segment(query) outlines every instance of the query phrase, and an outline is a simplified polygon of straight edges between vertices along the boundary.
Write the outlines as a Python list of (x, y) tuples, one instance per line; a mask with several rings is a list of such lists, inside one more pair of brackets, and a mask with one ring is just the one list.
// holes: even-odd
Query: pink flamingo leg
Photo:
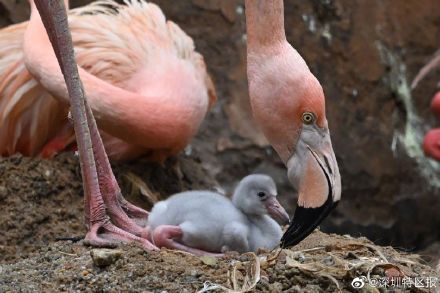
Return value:
[(182, 229), (178, 226), (162, 225), (153, 230), (152, 237), (153, 243), (158, 247), (165, 247), (170, 249), (174, 249), (184, 251), (193, 254), (197, 256), (206, 256), (221, 257), (225, 254), (218, 253), (214, 253), (190, 247), (180, 243), (173, 239), (179, 239), (182, 237), (183, 233)]
[(41, 15), (65, 79), (70, 99), (72, 115), (78, 148), (84, 186), (85, 198), (85, 212), (86, 224), (89, 230), (85, 238), (85, 244), (97, 246), (114, 246), (122, 242), (137, 242), (144, 248), (148, 250), (158, 249), (147, 240), (149, 236), (148, 229), (141, 227), (125, 213), (124, 208), (127, 214), (146, 218), (149, 213), (126, 202), (123, 198), (111, 168), (91, 110), (84, 97), (84, 91), (79, 76), (76, 62), (75, 62), (71, 36), (68, 28), (66, 12), (62, 1), (54, 0), (36, 0), (35, 3)]
[(149, 237), (146, 229), (140, 229), (138, 223), (145, 227), (149, 213), (146, 211), (129, 203), (122, 195), (122, 194), (111, 167), (108, 157), (106, 153), (95, 121), (91, 109), (86, 103), (86, 109), (88, 125), (90, 130), (94, 157), (95, 159), (98, 178), (100, 188), (104, 202), (107, 208), (107, 212), (114, 223), (121, 228), (139, 236)]

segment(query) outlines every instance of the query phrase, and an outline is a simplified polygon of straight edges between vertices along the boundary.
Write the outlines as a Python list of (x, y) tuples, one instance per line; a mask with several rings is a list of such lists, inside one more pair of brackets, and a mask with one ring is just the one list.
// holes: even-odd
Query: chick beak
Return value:
[(275, 196), (270, 196), (265, 202), (265, 206), (267, 210), (269, 215), (279, 223), (283, 225), (289, 224), (290, 220), (289, 214), (286, 211), (281, 205), (278, 201)]

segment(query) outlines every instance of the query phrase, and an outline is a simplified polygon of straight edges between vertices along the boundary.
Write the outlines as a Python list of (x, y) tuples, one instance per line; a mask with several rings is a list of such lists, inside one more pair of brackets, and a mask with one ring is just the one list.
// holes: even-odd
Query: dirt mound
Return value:
[(83, 228), (83, 200), (79, 169), (73, 157), (63, 156), (54, 161), (34, 160), (17, 156), (0, 160), (0, 205), (2, 212), (0, 218), (0, 241), (1, 257), (3, 261), (12, 259), (17, 255), (21, 255), (54, 241), (57, 236), (64, 235), (77, 235)]
[[(201, 258), (178, 252), (163, 250), (159, 252), (146, 252), (134, 246), (127, 245), (120, 247), (121, 255), (108, 266), (100, 267), (94, 264), (91, 255), (92, 248), (85, 247), (80, 242), (58, 240), (63, 237), (82, 237), (85, 232), (82, 215), (83, 209), (83, 199), (77, 157), (67, 153), (50, 160), (31, 159), (17, 156), (0, 160), (0, 226), (1, 235), (0, 240), (0, 291), (50, 291), (65, 290), (114, 291), (192, 292), (211, 286), (227, 288), (240, 287), (246, 273), (249, 277), (245, 286), (261, 292), (278, 292), (288, 289), (292, 292), (326, 290), (332, 292), (338, 289), (350, 290), (352, 280), (356, 277), (369, 275), (372, 280), (384, 280), (387, 273), (409, 278), (434, 277), (439, 275), (417, 256), (399, 252), (389, 247), (379, 247), (364, 238), (355, 239), (348, 236), (330, 235), (317, 231), (293, 249), (260, 253), (256, 259), (251, 255), (228, 254), (225, 259)], [(200, 162), (193, 158), (182, 156), (178, 161), (179, 168), (174, 164), (167, 168), (141, 162), (130, 164), (119, 164), (115, 166), (116, 174), (128, 199), (149, 208), (152, 193), (158, 198), (183, 189), (212, 187), (216, 183), (204, 175)]]
[[(7, 261), (16, 258), (24, 258), (28, 253), (44, 247), (62, 237), (74, 237), (83, 236), (85, 232), (83, 213), (83, 193), (78, 159), (72, 153), (65, 153), (52, 160), (31, 159), (17, 155), (9, 158), (0, 158), (0, 234), (0, 261)], [(127, 199), (147, 209), (152, 205), (152, 196), (157, 200), (179, 191), (191, 188), (211, 188), (217, 183), (205, 175), (197, 159), (182, 156), (178, 161), (164, 167), (139, 161), (135, 163), (119, 164), (115, 166), (115, 172), (122, 189)]]
[[(91, 256), (91, 250), (80, 243), (64, 242), (57, 242), (41, 248), (28, 258), (9, 264), (1, 263), (0, 291), (82, 291), (99, 292), (103, 291), (124, 292), (195, 292), (204, 288), (243, 291), (250, 288), (255, 292), (282, 292), (353, 291), (352, 282), (357, 276), (365, 282), (365, 292), (378, 292), (376, 288), (398, 288), (424, 292), (435, 292), (434, 281), (438, 282), (439, 273), (428, 266), (421, 264), (419, 258), (415, 255), (400, 253), (389, 247), (378, 247), (367, 240), (326, 234), (316, 231), (299, 246), (291, 250), (286, 250), (243, 255), (231, 254), (222, 259), (207, 257), (197, 257), (185, 253), (166, 250), (158, 252), (146, 252), (134, 246), (123, 246), (117, 251), (118, 257), (105, 266), (96, 266)], [(415, 280), (418, 277), (422, 282), (418, 288), (404, 280)]]
[[(322, 83), (326, 98), (327, 115), (343, 183), (343, 201), (322, 225), (322, 229), (329, 232), (366, 236), (383, 245), (396, 245), (410, 249), (421, 249), (440, 240), (440, 218), (438, 214), (440, 207), (440, 164), (426, 158), (420, 148), (425, 130), (439, 123), (429, 109), (430, 98), (435, 93), (439, 70), (434, 72), (412, 92), (406, 87), (419, 70), (438, 48), (440, 41), (440, 7), (437, 0), (410, 0), (401, 2), (376, 0), (366, 1), (327, 0), (301, 1), (285, 0), (285, 23), (287, 38), (303, 56), (312, 71)], [(248, 98), (245, 61), (246, 51), (243, 1), (193, 0), (180, 1), (168, 0), (155, 0), (167, 17), (182, 27), (194, 40), (197, 48), (204, 56), (217, 88), (218, 102), (207, 116), (200, 131), (187, 152), (200, 154), (205, 171), (200, 175), (214, 178), (225, 187), (251, 172), (267, 172), (276, 179), (282, 203), (292, 214), (296, 199), (285, 173), (285, 168), (270, 148), (264, 146), (264, 140), (253, 125)], [(29, 9), (26, 0), (1, 0), (0, 5), (0, 27), (28, 19)], [(72, 7), (85, 5), (92, 0), (71, 0)]]

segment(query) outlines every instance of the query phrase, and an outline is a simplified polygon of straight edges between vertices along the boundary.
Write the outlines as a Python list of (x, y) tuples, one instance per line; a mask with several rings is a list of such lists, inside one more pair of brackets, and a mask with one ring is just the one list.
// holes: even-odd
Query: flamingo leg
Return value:
[(87, 104), (74, 55), (71, 36), (68, 27), (66, 11), (62, 1), (54, 0), (36, 0), (35, 3), (40, 14), (61, 68), (68, 89), (75, 132), (77, 141), (85, 195), (85, 212), (86, 224), (89, 230), (85, 238), (85, 243), (96, 246), (114, 246), (122, 242), (136, 242), (148, 250), (158, 249), (147, 240), (149, 235), (148, 229), (141, 227), (125, 213), (141, 217), (145, 215), (145, 221), (148, 213), (127, 203), (123, 198), (113, 173), (94, 119), (91, 109)]
[(141, 229), (140, 225), (145, 227), (149, 213), (141, 208), (137, 207), (130, 203), (123, 197), (120, 189), (113, 172), (101, 138), (94, 118), (91, 110), (86, 101), (86, 109), (87, 119), (91, 137), (99, 184), (105, 205), (107, 206), (107, 211), (112, 221), (120, 227), (129, 231), (139, 236), (143, 235), (147, 236), (145, 229)]
[(218, 253), (214, 253), (202, 250), (195, 248), (189, 247), (175, 240), (175, 239), (179, 239), (182, 237), (183, 233), (182, 229), (178, 226), (165, 225), (161, 225), (156, 228), (152, 233), (152, 240), (154, 244), (158, 247), (165, 247), (170, 249), (174, 249), (183, 251), (199, 256), (204, 256), (223, 257), (225, 254)]

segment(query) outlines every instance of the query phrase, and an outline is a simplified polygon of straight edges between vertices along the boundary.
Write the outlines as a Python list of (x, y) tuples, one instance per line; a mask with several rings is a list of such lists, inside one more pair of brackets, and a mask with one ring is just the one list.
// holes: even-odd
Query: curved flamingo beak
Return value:
[(341, 180), (338, 167), (332, 146), (328, 129), (320, 129), (316, 128), (310, 131), (304, 131), (300, 136), (295, 152), (287, 162), (288, 174), (289, 179), (299, 193), (298, 204), (292, 221), (288, 229), (281, 240), (281, 247), (287, 247), (295, 245), (301, 241), (311, 233), (333, 209), (339, 201), (341, 196)]

